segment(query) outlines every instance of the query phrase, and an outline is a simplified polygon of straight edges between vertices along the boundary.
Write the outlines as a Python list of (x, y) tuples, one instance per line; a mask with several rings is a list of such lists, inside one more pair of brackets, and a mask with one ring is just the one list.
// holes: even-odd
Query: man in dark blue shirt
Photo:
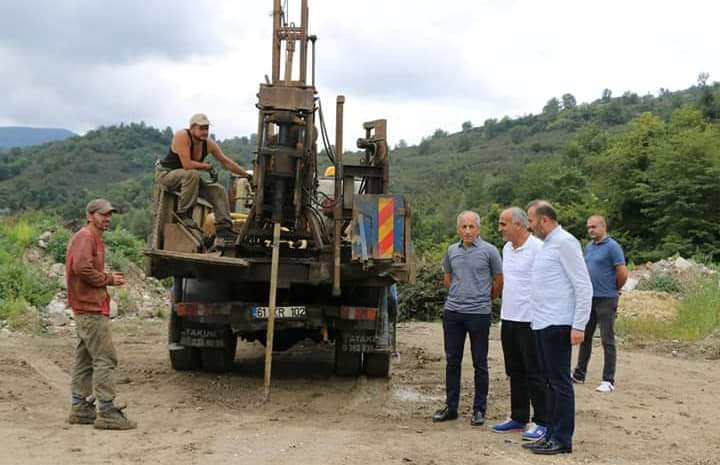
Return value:
[(502, 288), (502, 260), (496, 247), (479, 238), (480, 219), (476, 212), (464, 210), (457, 218), (457, 228), (461, 241), (450, 245), (443, 260), (444, 286), (450, 290), (444, 307), (443, 325), (446, 360), (446, 405), (432, 416), (433, 423), (456, 419), (460, 392), (461, 368), (466, 336), (469, 334), (474, 371), (475, 391), (471, 423), (474, 427), (484, 424), (489, 381), (487, 359), (492, 300), (500, 295)]
[(591, 240), (585, 248), (585, 260), (591, 279), (593, 290), (593, 294), (591, 315), (586, 327), (584, 340), (580, 348), (577, 366), (573, 374), (573, 381), (577, 383), (584, 383), (591, 354), (593, 334), (599, 325), (604, 355), (604, 364), (601, 384), (595, 389), (599, 392), (611, 392), (615, 390), (616, 346), (615, 348), (614, 325), (617, 309), (619, 292), (625, 283), (628, 275), (622, 248), (616, 241), (608, 236), (606, 220), (601, 215), (594, 215), (589, 218), (587, 222), (588, 233)]

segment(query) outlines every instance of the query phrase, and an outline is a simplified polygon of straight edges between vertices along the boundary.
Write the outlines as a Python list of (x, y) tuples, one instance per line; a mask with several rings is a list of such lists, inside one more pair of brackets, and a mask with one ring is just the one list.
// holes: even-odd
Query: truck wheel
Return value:
[(201, 367), (200, 351), (196, 348), (190, 347), (183, 347), (169, 350), (169, 353), (171, 365), (174, 370), (182, 371), (197, 370)]
[(362, 365), (362, 352), (349, 352), (342, 350), (342, 338), (338, 337), (335, 343), (335, 373), (340, 376), (356, 376), (361, 373)]
[(202, 366), (205, 371), (217, 373), (231, 371), (233, 367), (236, 353), (237, 338), (234, 334), (230, 334), (226, 339), (224, 348), (205, 348), (201, 349)]
[(368, 377), (388, 377), (390, 373), (390, 352), (376, 352), (374, 353), (365, 353), (364, 358), (365, 372)]
[(179, 371), (197, 370), (201, 367), (200, 353), (197, 348), (179, 346), (180, 336), (179, 320), (174, 311), (174, 302), (171, 306), (171, 312), (168, 327), (168, 334), (169, 356), (172, 368)]

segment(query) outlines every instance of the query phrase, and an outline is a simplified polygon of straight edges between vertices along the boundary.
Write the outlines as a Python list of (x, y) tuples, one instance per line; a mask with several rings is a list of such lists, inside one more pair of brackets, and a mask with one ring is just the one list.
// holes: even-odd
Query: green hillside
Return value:
[[(6, 153), (0, 153), (0, 208), (7, 208), (13, 211), (42, 208), (56, 210), (66, 217), (73, 218), (81, 215), (85, 204), (92, 198), (98, 196), (107, 196), (122, 210), (146, 209), (149, 205), (155, 161), (166, 154), (173, 133), (169, 127), (162, 131), (141, 123), (134, 124), (104, 127), (89, 131), (86, 135), (44, 145), (24, 148), (14, 148)], [(242, 163), (247, 163), (251, 158), (251, 141), (247, 136), (219, 141), (226, 153)]]
[[(582, 238), (586, 216), (596, 212), (607, 214), (612, 234), (621, 240), (632, 260), (654, 259), (676, 253), (720, 261), (720, 85), (707, 83), (707, 76), (701, 76), (697, 85), (685, 90), (640, 96), (629, 91), (616, 98), (606, 89), (598, 100), (579, 104), (570, 93), (548, 101), (541, 113), (514, 118), (490, 119), (477, 126), (465, 121), (453, 135), (439, 129), (413, 147), (401, 141), (391, 153), (392, 191), (408, 194), (412, 203), (414, 236), (420, 254), (436, 256), (454, 236), (455, 215), (462, 209), (476, 209), (483, 217), (483, 237), (500, 244), (496, 229), (498, 208), (512, 204), (523, 206), (530, 200), (543, 196), (558, 205), (563, 225)], [(154, 160), (165, 153), (173, 132), (168, 128), (162, 131), (141, 123), (98, 128), (82, 137), (0, 153), (0, 209), (19, 210), (41, 208), (54, 209), (67, 218), (78, 218), (87, 200), (99, 194), (108, 197), (127, 213), (118, 220), (140, 236), (147, 232)], [(245, 166), (249, 164), (255, 144), (254, 135), (219, 141), (225, 152)]]
[(392, 178), (394, 191), (411, 195), (414, 213), (413, 234), (419, 250), (436, 255), (455, 237), (455, 216), (461, 209), (476, 209), (483, 217), (483, 236), (499, 245), (501, 241), (496, 230), (499, 207), (511, 205), (524, 206), (535, 198), (548, 198), (559, 208), (562, 224), (580, 238), (585, 238), (585, 220), (591, 213), (602, 213), (608, 217), (612, 234), (621, 239), (631, 259), (642, 261), (679, 253), (708, 260), (720, 261), (720, 84), (706, 84), (702, 76), (699, 85), (677, 92), (661, 91), (659, 96), (640, 96), (628, 92), (615, 99), (607, 89), (595, 102), (577, 104), (571, 94), (549, 100), (540, 114), (511, 119), (489, 120), (478, 128), (467, 122), (462, 125), (462, 131), (451, 135), (439, 129), (416, 146), (399, 148), (393, 152)]

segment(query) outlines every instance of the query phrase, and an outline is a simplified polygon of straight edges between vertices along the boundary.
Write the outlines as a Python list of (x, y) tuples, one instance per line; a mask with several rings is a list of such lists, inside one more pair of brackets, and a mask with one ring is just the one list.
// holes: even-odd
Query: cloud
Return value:
[(178, 0), (168, 3), (155, 1), (127, 0), (120, 2), (111, 2), (99, 0), (76, 0), (61, 2), (50, 0), (4, 1), (3, 13), (0, 17), (0, 41), (6, 49), (20, 51), (30, 59), (47, 59), (58, 62), (71, 62), (77, 66), (117, 64), (130, 64), (152, 57), (181, 61), (193, 55), (222, 52), (216, 45), (221, 42), (211, 20), (207, 19), (198, 2), (189, 0)]
[[(362, 2), (310, 0), (310, 32), (318, 35), (317, 84), (324, 103), (330, 133), (334, 134), (334, 96), (347, 95), (345, 140), (354, 140), (363, 121), (387, 117), (391, 144), (402, 138), (415, 143), (438, 127), (455, 132), (466, 119), (480, 125), (486, 118), (538, 113), (549, 98), (569, 92), (580, 102), (597, 99), (606, 86), (619, 96), (623, 91), (656, 92), (660, 87), (679, 89), (693, 84), (699, 71), (709, 72), (712, 80), (720, 80), (720, 65), (713, 59), (718, 5), (701, 0), (686, 0), (681, 4), (666, 0), (628, 2), (624, 0), (577, 2), (570, 0), (458, 0), (442, 3), (432, 0), (366, 0)], [(0, 95), (0, 124), (64, 127), (79, 133), (98, 126), (142, 120), (157, 127), (184, 127), (190, 114), (205, 111), (214, 123), (213, 130), (221, 139), (256, 131), (255, 95), (264, 75), (270, 73), (271, 1), (156, 0), (113, 2), (94, 0), (26, 0), (4, 2), (0, 23), (0, 77), (6, 88)], [(299, 1), (289, 0), (291, 19), (297, 18)]]

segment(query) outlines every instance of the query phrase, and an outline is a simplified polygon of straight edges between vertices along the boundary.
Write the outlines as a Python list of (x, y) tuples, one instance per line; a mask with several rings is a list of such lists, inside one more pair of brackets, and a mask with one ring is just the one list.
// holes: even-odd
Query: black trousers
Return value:
[(588, 366), (592, 350), (592, 341), (597, 326), (599, 326), (604, 354), (604, 359), (602, 380), (615, 384), (616, 357), (617, 359), (614, 329), (614, 325), (616, 317), (618, 301), (618, 297), (612, 297), (608, 298), (593, 298), (590, 318), (586, 326), (584, 340), (580, 347), (577, 365), (574, 372), (576, 379), (585, 380)]
[(547, 403), (547, 410), (549, 417), (548, 433), (550, 438), (563, 447), (572, 447), (572, 438), (574, 431), (575, 409), (574, 391), (570, 375), (572, 350), (570, 339), (571, 326), (559, 325), (546, 327), (536, 332), (543, 365), (543, 371), (548, 390)]
[(490, 323), (490, 315), (467, 314), (451, 311), (445, 311), (443, 318), (444, 341), (447, 364), (446, 369), (446, 403), (449, 409), (457, 411), (459, 402), (461, 375), (461, 368), (466, 336), (469, 334), (474, 371), (474, 382), (475, 390), (473, 406), (473, 412), (480, 412), (484, 415), (486, 411), (488, 388), (489, 381), (487, 360)]
[(546, 408), (546, 385), (543, 379), (542, 364), (537, 344), (536, 336), (530, 327), (530, 323), (502, 320), (501, 329), (501, 336), (505, 365), (506, 374), (510, 379), (511, 403), (511, 418), (521, 423), (527, 423), (530, 419), (530, 405), (532, 402), (533, 412), (532, 422), (547, 427), (548, 423)]

